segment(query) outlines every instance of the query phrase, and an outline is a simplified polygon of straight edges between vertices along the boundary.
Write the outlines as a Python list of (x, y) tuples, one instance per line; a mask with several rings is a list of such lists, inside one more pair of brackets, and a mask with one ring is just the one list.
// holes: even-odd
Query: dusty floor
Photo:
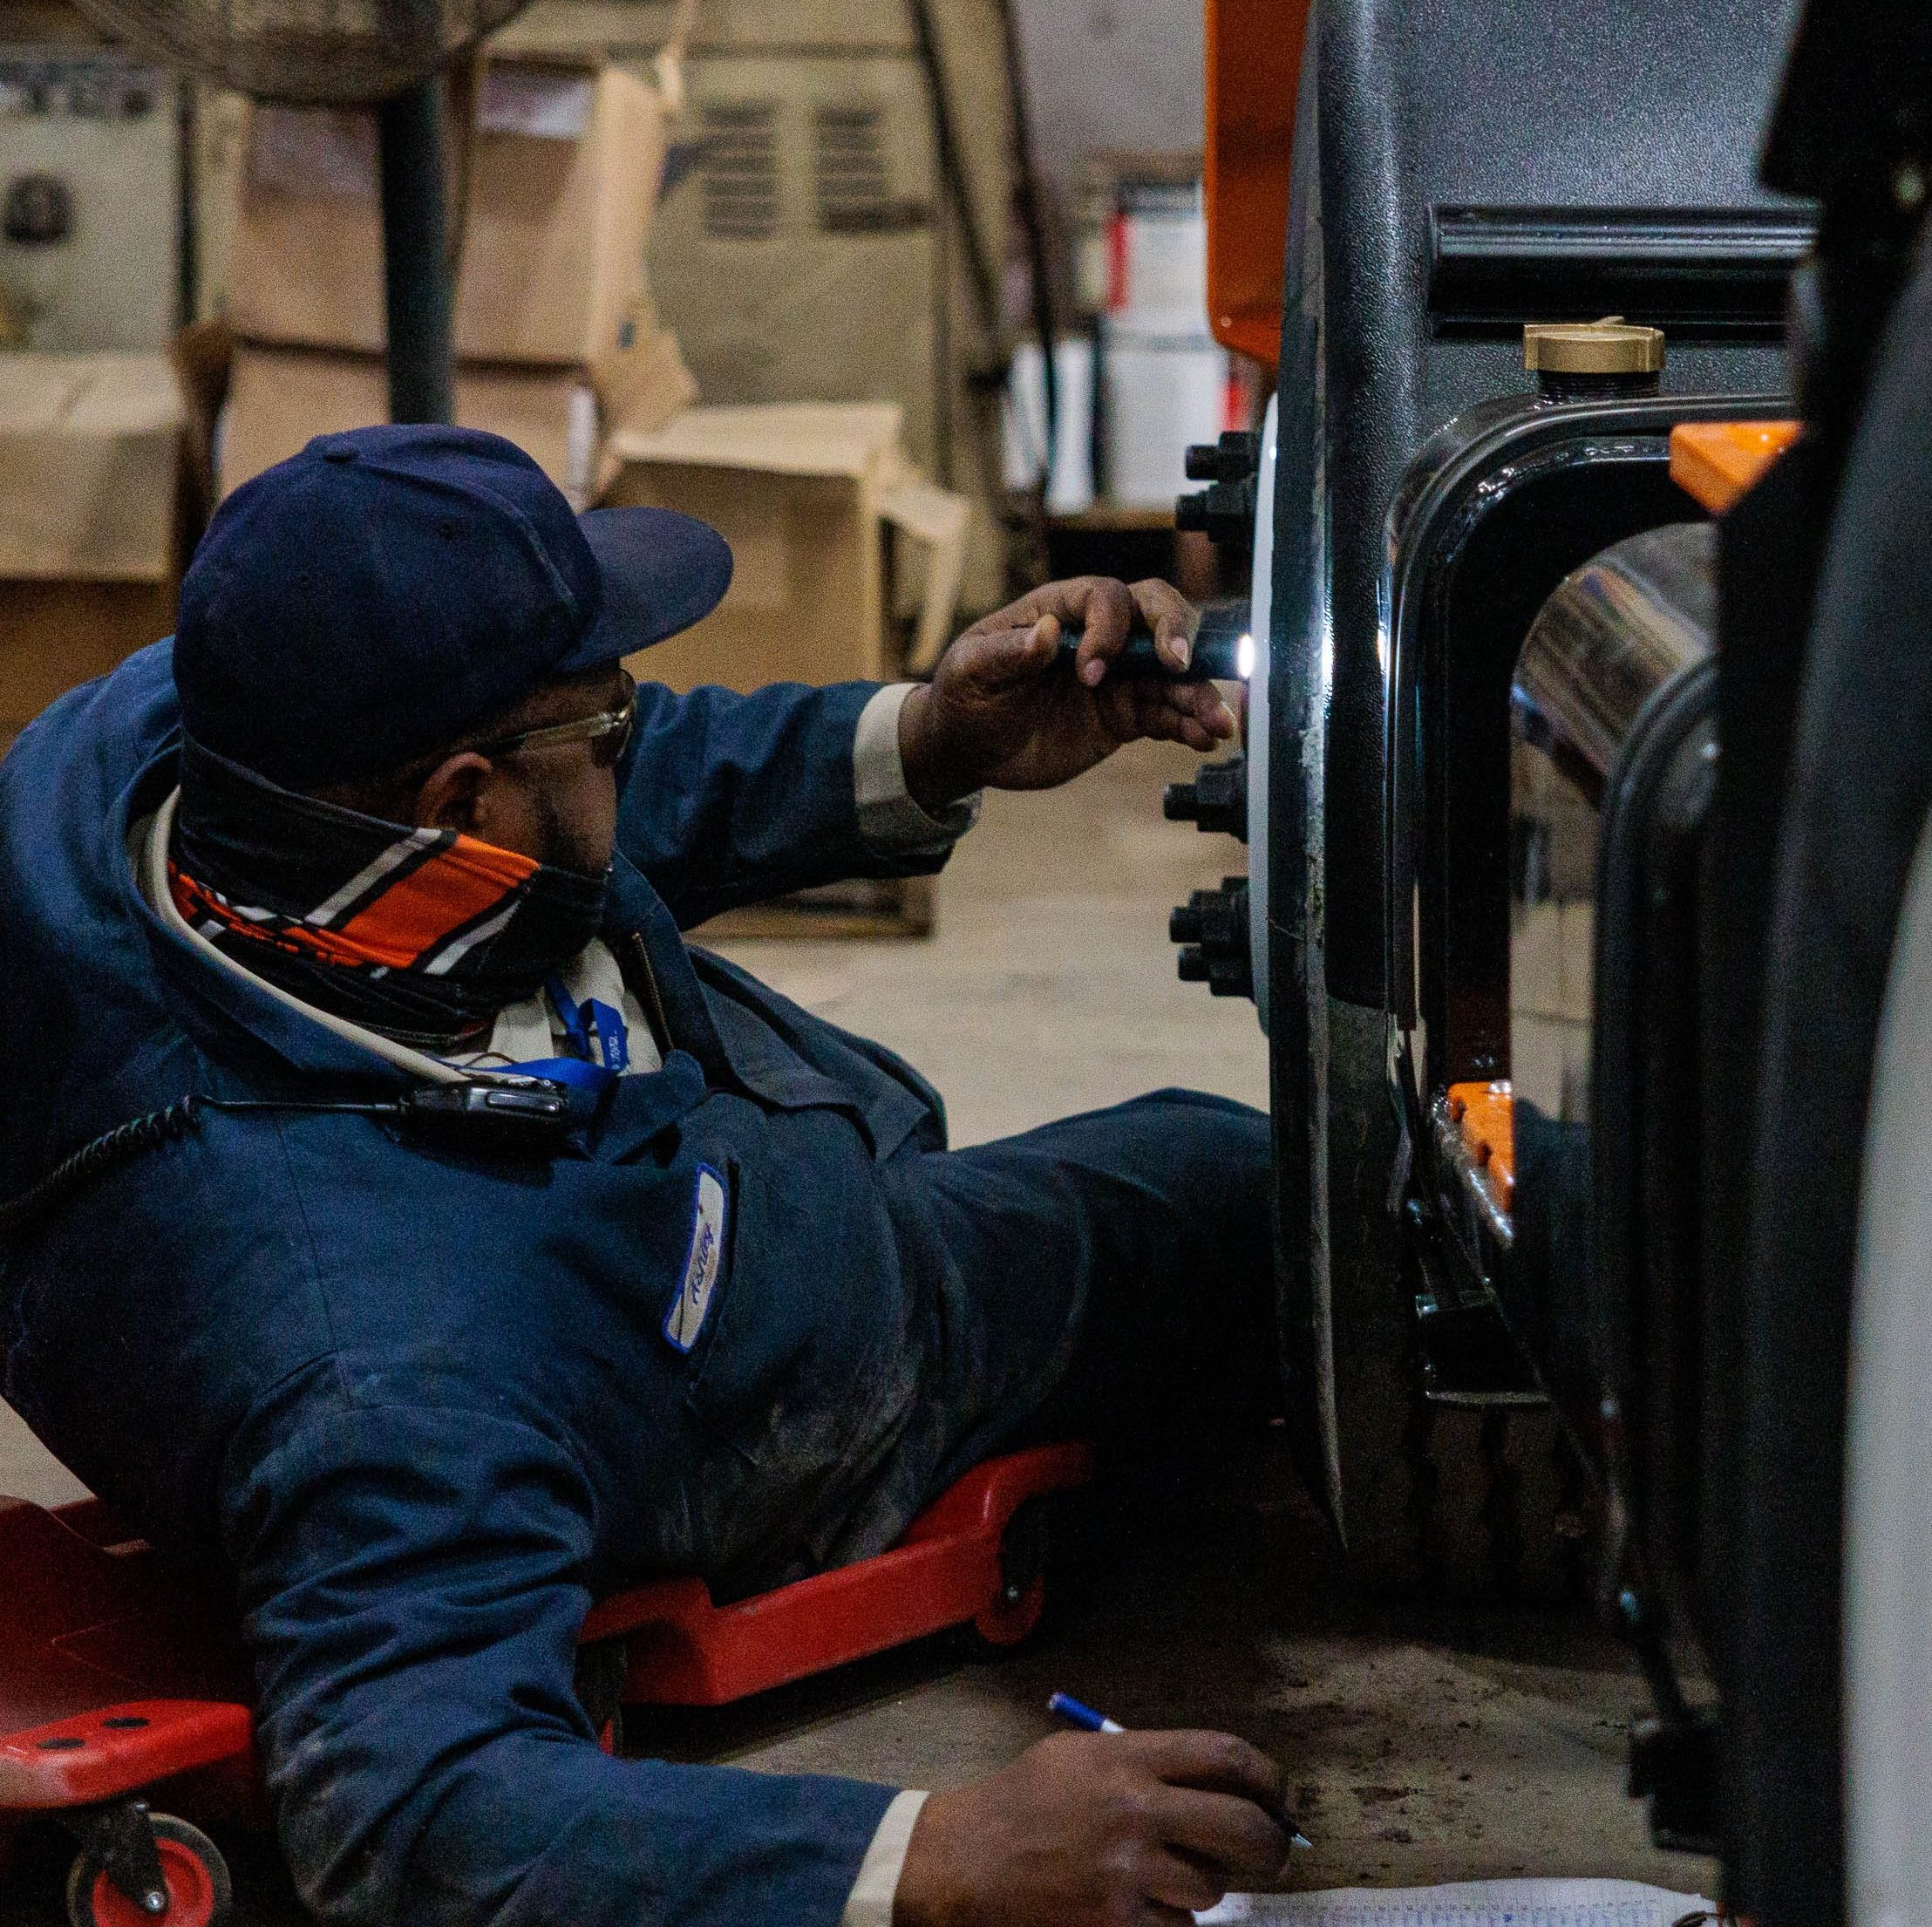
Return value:
[[(988, 1665), (943, 1638), (775, 1695), (747, 1709), (635, 1730), (634, 1742), (659, 1753), (939, 1787), (995, 1767), (1046, 1731), (1045, 1695), (1065, 1687), (1130, 1724), (1206, 1724), (1240, 1731), (1289, 1763), (1316, 1851), (1297, 1864), (1306, 1884), (1405, 1883), (1520, 1872), (1616, 1875), (1709, 1892), (1708, 1865), (1650, 1849), (1641, 1813), (1622, 1796), (1622, 1732), (1643, 1692), (1616, 1646), (1580, 1620), (1468, 1609), (1388, 1608), (1351, 1597), (1323, 1529), (1278, 1467), (1252, 1467), (1164, 1543), (1126, 1546), (1074, 1585), (1034, 1648)], [(1260, 1102), (1265, 1093), (1264, 1049), (1250, 1009), (1177, 984), (1163, 926), (1169, 904), (1242, 863), (1237, 847), (1160, 821), (1160, 784), (1187, 764), (1144, 749), (1054, 797), (995, 797), (941, 884), (939, 936), (924, 944), (745, 943), (736, 954), (797, 998), (908, 1052), (948, 1094), (956, 1142), (983, 1139), (1166, 1084), (1191, 1084)], [(72, 1483), (0, 1417), (0, 1490), (57, 1500)], [(24, 1869), (0, 1903), (0, 1927), (51, 1927), (61, 1917), (52, 1862)], [(269, 1863), (243, 1851), (238, 1859), (239, 1918), (269, 1927), (297, 1920)]]

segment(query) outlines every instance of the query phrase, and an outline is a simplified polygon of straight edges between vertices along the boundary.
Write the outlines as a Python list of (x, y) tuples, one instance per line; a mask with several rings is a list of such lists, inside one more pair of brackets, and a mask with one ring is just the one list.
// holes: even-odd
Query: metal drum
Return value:
[(1616, 543), (1568, 577), (1541, 609), (1519, 657), (1512, 688), (1510, 903), (1510, 1071), (1516, 1104), (1534, 1106), (1546, 1119), (1580, 1125), (1589, 1120), (1600, 830), (1626, 745), (1663, 690), (1711, 656), (1715, 604), (1712, 525), (1700, 522), (1661, 527)]
[[(1541, 1379), (1602, 1463), (1623, 1459), (1646, 1423), (1628, 1412), (1628, 1395), (1644, 1377), (1647, 1345), (1677, 1322), (1674, 1307), (1696, 1240), (1696, 1155), (1683, 1140), (1697, 1114), (1698, 869), (1704, 821), (1715, 780), (1714, 528), (1704, 523), (1664, 525), (1614, 544), (1564, 580), (1538, 611), (1518, 658), (1512, 686), (1509, 998), (1513, 1175), (1511, 1259), (1495, 1276), (1505, 1316), (1538, 1358)], [(1609, 1410), (1627, 1412), (1616, 1440), (1596, 1434)]]

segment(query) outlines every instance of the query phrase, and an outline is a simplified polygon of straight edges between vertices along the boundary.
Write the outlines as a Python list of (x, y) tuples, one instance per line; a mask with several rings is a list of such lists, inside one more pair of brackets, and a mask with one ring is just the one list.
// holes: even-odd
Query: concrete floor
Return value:
[[(1707, 1863), (1650, 1849), (1640, 1812), (1621, 1793), (1623, 1729), (1644, 1695), (1616, 1646), (1584, 1621), (1524, 1611), (1378, 1605), (1350, 1594), (1324, 1529), (1279, 1465), (1242, 1467), (1169, 1538), (1120, 1549), (1072, 1584), (1035, 1646), (990, 1665), (941, 1638), (725, 1713), (657, 1722), (632, 1739), (652, 1753), (941, 1787), (987, 1771), (1047, 1732), (1044, 1699), (1063, 1686), (1133, 1725), (1208, 1725), (1238, 1730), (1288, 1763), (1315, 1851), (1296, 1862), (1304, 1885), (1400, 1884), (1527, 1873), (1616, 1876), (1707, 1893), (1716, 1875)], [(1187, 759), (1143, 746), (1058, 795), (994, 798), (941, 883), (938, 936), (929, 943), (743, 943), (733, 954), (802, 1003), (904, 1050), (948, 1094), (956, 1142), (977, 1141), (1162, 1085), (1184, 1083), (1262, 1102), (1266, 1058), (1251, 1009), (1177, 984), (1163, 928), (1168, 906), (1242, 861), (1234, 845), (1160, 820), (1160, 784), (1189, 767)], [(0, 1424), (0, 1489), (55, 1500), (72, 1483), (17, 1430)], [(51, 1927), (59, 1917), (53, 1866), (29, 1862), (0, 1898), (0, 1927)], [(266, 1859), (242, 1849), (237, 1866), (241, 1921), (274, 1927), (299, 1921)]]

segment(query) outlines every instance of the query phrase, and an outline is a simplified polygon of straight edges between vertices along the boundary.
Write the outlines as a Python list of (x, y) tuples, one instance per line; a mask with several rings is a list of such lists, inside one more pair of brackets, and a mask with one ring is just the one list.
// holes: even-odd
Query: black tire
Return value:
[(577, 1697), (600, 1740), (608, 1735), (613, 1753), (622, 1757), (624, 1742), (624, 1713), (622, 1696), (628, 1669), (629, 1642), (616, 1638), (579, 1647), (576, 1659), (575, 1682)]
[(1542, 1406), (1424, 1406), (1423, 1467), (1416, 1480), (1421, 1582), (1434, 1594), (1457, 1598), (1554, 1606), (1584, 1604), (1589, 1597), (1594, 1534), (1587, 1478), (1553, 1410)]
[(1330, 999), (1328, 1018), (1327, 1136), (1327, 1270), (1336, 1444), (1338, 1523), (1352, 1573), (1369, 1590), (1401, 1593), (1420, 1583), (1432, 1564), (1425, 1542), (1439, 1484), (1427, 1447), (1432, 1416), (1422, 1403), (1412, 1282), (1389, 1203), (1398, 1141), (1387, 1081), (1385, 1029), (1382, 1013)]
[(1845, 1917), (1841, 1647), (1842, 1522), (1848, 1327), (1866, 1123), (1878, 1030), (1907, 881), (1932, 804), (1932, 256), (1926, 254), (1892, 321), (1841, 485), (1808, 645), (1771, 923), (1738, 1421), (1743, 1483), (1731, 1570), (1740, 1678), (1725, 1685), (1732, 1896), (1768, 1927), (1837, 1927)]
[[(186, 1916), (173, 1909), (164, 1918), (171, 1924), (180, 1920), (182, 1927), (226, 1927), (232, 1916), (232, 1881), (224, 1856), (207, 1836), (187, 1822), (167, 1814), (153, 1814), (149, 1821), (163, 1857), (164, 1872), (169, 1879), (171, 1900), (176, 1897), (176, 1882), (191, 1862), (199, 1867), (205, 1889), (202, 1897), (206, 1903)], [(106, 1927), (95, 1903), (104, 1869), (98, 1857), (89, 1850), (77, 1855), (69, 1875), (65, 1899), (69, 1927)], [(122, 1903), (127, 1912), (134, 1911), (132, 1902)]]
[(1582, 1606), (1592, 1601), (1602, 1527), (1591, 1482), (1582, 1461), (1553, 1408), (1512, 1410), (1491, 1415), (1498, 1422), (1484, 1450), (1492, 1468), (1487, 1522), (1490, 1534), (1490, 1572), (1497, 1592), (1505, 1598), (1541, 1604)]
[(1350, 1573), (1368, 1591), (1564, 1604), (1588, 1599), (1591, 1525), (1583, 1468), (1548, 1407), (1432, 1406), (1425, 1399), (1414, 1307), (1418, 1281), (1389, 1200), (1398, 1145), (1379, 1015), (1337, 1005), (1330, 1015), (1329, 1087), (1329, 1270), (1341, 1525)]

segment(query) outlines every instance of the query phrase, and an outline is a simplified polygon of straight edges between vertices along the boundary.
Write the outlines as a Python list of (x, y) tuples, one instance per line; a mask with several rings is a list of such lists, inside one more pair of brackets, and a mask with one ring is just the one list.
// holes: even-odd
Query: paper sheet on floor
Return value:
[(1484, 1882), (1402, 1890), (1356, 1889), (1273, 1896), (1230, 1895), (1219, 1907), (1194, 1917), (1201, 1927), (1221, 1927), (1221, 1924), (1248, 1924), (1248, 1927), (1677, 1927), (1678, 1923), (1718, 1918), (1713, 1903), (1704, 1898), (1622, 1881), (1576, 1879)]

